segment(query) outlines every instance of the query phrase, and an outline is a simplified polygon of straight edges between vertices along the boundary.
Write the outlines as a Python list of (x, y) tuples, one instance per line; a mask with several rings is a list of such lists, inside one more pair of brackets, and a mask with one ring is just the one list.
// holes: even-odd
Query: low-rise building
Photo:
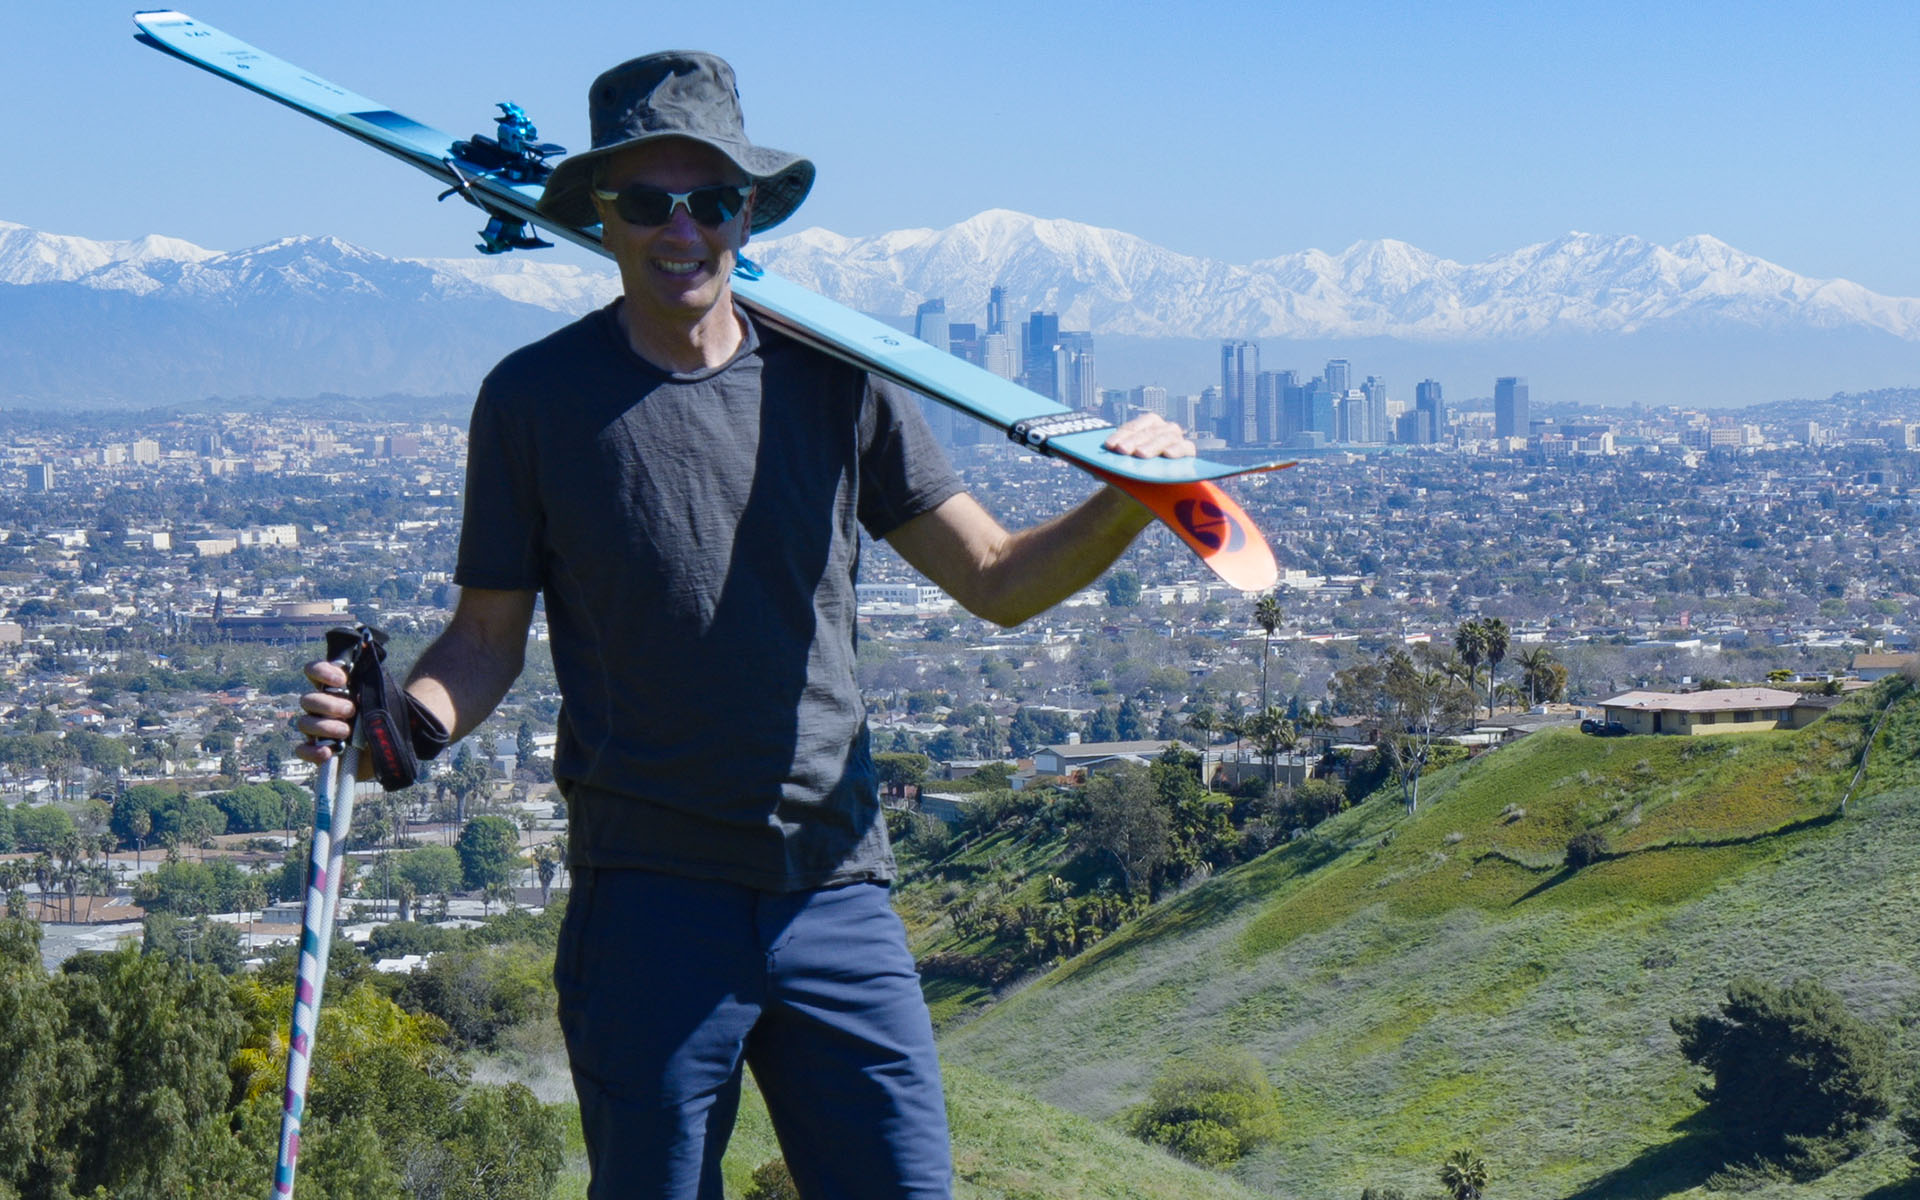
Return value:
[(1630, 690), (1601, 702), (1608, 721), (1618, 723), (1634, 734), (1696, 735), (1801, 728), (1822, 716), (1829, 705), (1803, 693), (1751, 686), (1680, 693)]

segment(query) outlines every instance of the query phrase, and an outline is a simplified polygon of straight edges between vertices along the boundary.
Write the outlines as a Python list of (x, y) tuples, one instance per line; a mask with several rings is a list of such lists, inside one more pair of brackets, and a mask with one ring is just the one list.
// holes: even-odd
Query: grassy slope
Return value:
[[(959, 1200), (1254, 1200), (1255, 1194), (1231, 1180), (1187, 1165), (1088, 1119), (1050, 1107), (973, 1071), (951, 1070), (946, 1079)], [(759, 1095), (749, 1087), (724, 1165), (729, 1197), (741, 1196), (755, 1168), (780, 1153)], [(578, 1141), (577, 1107), (564, 1105), (573, 1137), (570, 1168), (554, 1191), (554, 1200), (583, 1200), (586, 1194), (583, 1145)]]
[[(1451, 1147), (1470, 1143), (1488, 1159), (1499, 1197), (1656, 1197), (1691, 1193), (1711, 1168), (1688, 1121), (1699, 1106), (1668, 1019), (1715, 1003), (1733, 973), (1824, 979), (1866, 1016), (1905, 1023), (1920, 1016), (1920, 949), (1911, 918), (1920, 897), (1920, 698), (1903, 698), (1879, 739), (1866, 784), (1843, 820), (1826, 820), (1851, 774), (1865, 730), (1896, 680), (1799, 733), (1603, 740), (1549, 733), (1431, 778), (1416, 819), (1378, 798), (1304, 839), (1213, 881), (1082, 956), (944, 1040), (947, 1059), (1026, 1086), (1040, 1098), (1103, 1119), (1136, 1101), (1166, 1057), (1213, 1043), (1247, 1046), (1262, 1057), (1286, 1099), (1289, 1134), (1235, 1169), (1239, 1180), (1267, 1194), (1352, 1199), (1367, 1184), (1431, 1192), (1434, 1167)], [(1889, 1196), (1908, 1168), (1889, 1128), (1879, 1149), (1817, 1183), (1778, 1192), (1803, 1197)], [(1618, 855), (1575, 874), (1557, 867), (1568, 837), (1589, 827), (1605, 832)]]

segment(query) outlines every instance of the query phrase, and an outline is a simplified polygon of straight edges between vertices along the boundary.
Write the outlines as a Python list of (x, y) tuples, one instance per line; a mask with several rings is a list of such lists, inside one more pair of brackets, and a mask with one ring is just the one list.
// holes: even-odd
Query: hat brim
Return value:
[(755, 234), (778, 225), (792, 215), (810, 191), (815, 177), (815, 165), (808, 159), (771, 148), (742, 144), (729, 145), (679, 132), (661, 133), (638, 137), (568, 157), (555, 167), (536, 206), (539, 213), (574, 228), (586, 228), (600, 223), (600, 216), (592, 197), (594, 164), (625, 149), (669, 138), (696, 141), (716, 149), (749, 178), (755, 189), (749, 231)]

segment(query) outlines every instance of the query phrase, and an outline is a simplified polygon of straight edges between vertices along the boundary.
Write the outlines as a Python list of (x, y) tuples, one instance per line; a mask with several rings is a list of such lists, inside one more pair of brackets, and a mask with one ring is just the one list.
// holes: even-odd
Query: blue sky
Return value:
[[(754, 139), (815, 158), (821, 182), (795, 222), (853, 234), (948, 224), (996, 206), (1124, 229), (1176, 250), (1242, 263), (1312, 247), (1335, 251), (1361, 238), (1392, 237), (1468, 262), (1577, 229), (1666, 241), (1705, 232), (1807, 275), (1850, 278), (1882, 293), (1920, 297), (1920, 70), (1920, 4), (1433, 4), (902, 3), (569, 3), (544, 20), (527, 3), (200, 0), (185, 11), (322, 75), (457, 134), (485, 129), (495, 100), (518, 100), (552, 141), (584, 148), (586, 82), (612, 62), (657, 48), (711, 48), (735, 62)], [(460, 255), (472, 245), (470, 213), (432, 202), (432, 184), (303, 118), (135, 44), (124, 0), (27, 0), (10, 13), (0, 59), (13, 150), (0, 177), (0, 219), (99, 239), (162, 232), (230, 249), (284, 235), (330, 233), (390, 255)]]

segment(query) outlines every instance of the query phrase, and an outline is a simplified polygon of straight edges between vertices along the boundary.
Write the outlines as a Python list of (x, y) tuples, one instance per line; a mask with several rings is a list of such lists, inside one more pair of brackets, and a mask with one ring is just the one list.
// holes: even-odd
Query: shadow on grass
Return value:
[(1635, 1160), (1590, 1182), (1586, 1187), (1568, 1196), (1565, 1200), (1656, 1200), (1700, 1187), (1723, 1165), (1717, 1134), (1698, 1112), (1673, 1126), (1678, 1136), (1669, 1142), (1643, 1150)]
[(1905, 1180), (1885, 1185), (1866, 1194), (1862, 1200), (1920, 1200), (1920, 1175)]
[(1512, 906), (1516, 907), (1564, 882), (1579, 873), (1577, 868), (1563, 866), (1551, 876), (1537, 884), (1512, 902)]

